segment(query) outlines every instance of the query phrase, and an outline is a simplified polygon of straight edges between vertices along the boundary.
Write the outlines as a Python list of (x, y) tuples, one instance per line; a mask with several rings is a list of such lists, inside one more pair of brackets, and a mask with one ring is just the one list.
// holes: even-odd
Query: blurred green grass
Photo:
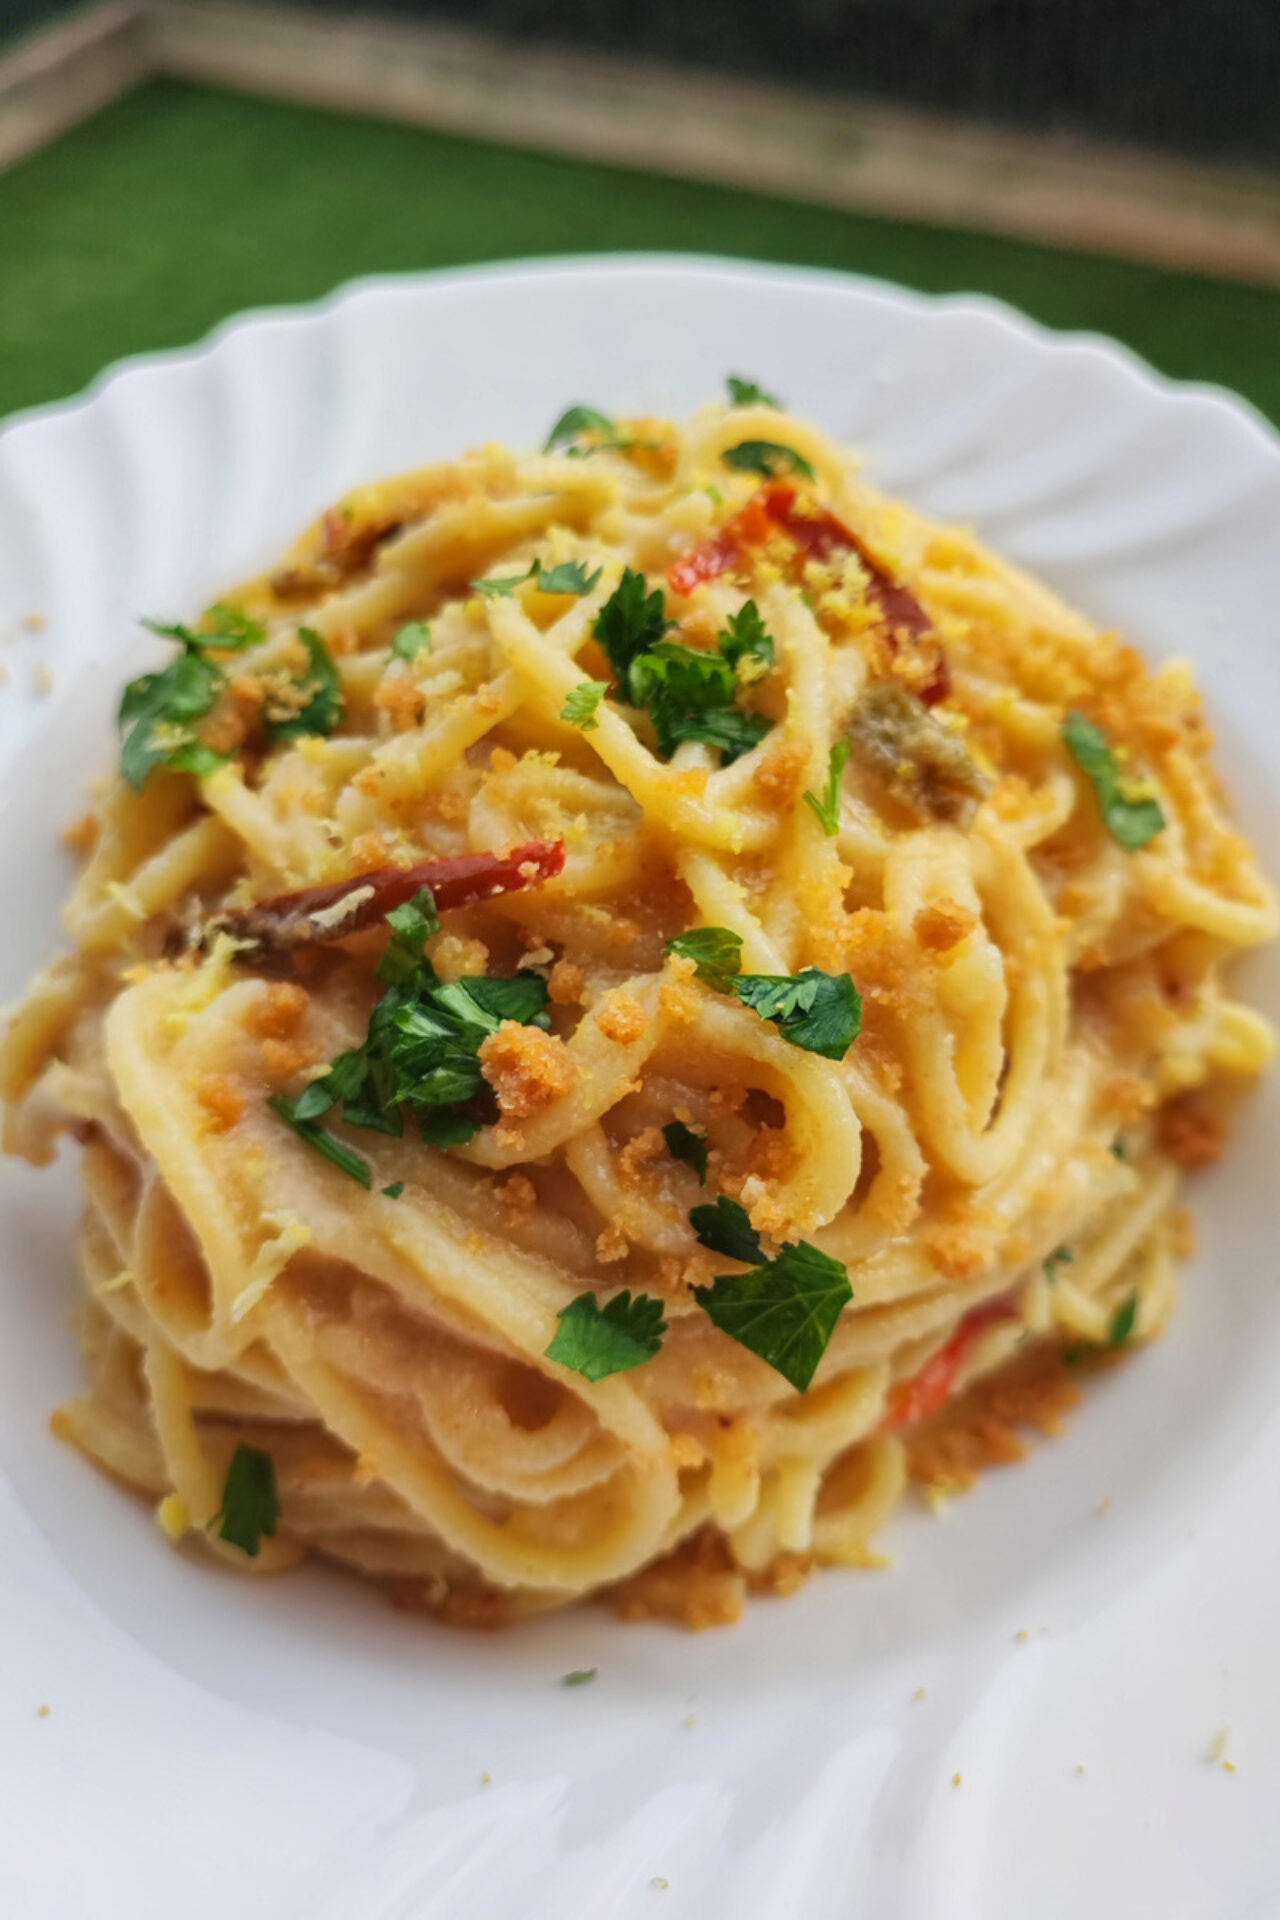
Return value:
[(1002, 238), (867, 217), (767, 196), (501, 147), (374, 120), (157, 80), (0, 177), (0, 413), (72, 393), (120, 355), (192, 342), (223, 316), (248, 306), (311, 299), (354, 275), (550, 253), (641, 249), (702, 251), (860, 271), (931, 291), (981, 291), (999, 296), (1054, 327), (1095, 329), (1121, 338), (1167, 374), (1232, 386), (1280, 423), (1280, 292), (1028, 245)]

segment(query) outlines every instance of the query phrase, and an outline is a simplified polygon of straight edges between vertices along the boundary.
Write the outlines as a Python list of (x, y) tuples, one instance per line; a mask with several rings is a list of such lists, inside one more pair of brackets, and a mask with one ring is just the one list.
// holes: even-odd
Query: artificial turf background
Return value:
[(700, 251), (855, 270), (933, 291), (983, 291), (1004, 298), (1053, 327), (1096, 329), (1120, 337), (1166, 373), (1233, 386), (1280, 424), (1280, 293), (980, 235), (872, 218), (751, 193), (437, 135), (421, 129), (158, 80), (0, 176), (0, 413), (72, 393), (123, 354), (192, 342), (221, 318), (244, 307), (311, 299), (354, 275), (553, 253), (631, 249)]

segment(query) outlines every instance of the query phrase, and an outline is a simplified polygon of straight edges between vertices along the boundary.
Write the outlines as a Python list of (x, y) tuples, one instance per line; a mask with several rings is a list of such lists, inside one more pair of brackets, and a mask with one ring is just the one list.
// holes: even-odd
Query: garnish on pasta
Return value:
[(1187, 1237), (1179, 1181), (1222, 1151), (1235, 1088), (1266, 1063), (1272, 1030), (1230, 987), (1231, 956), (1276, 934), (1277, 900), (1225, 808), (1198, 695), (1184, 670), (1157, 672), (976, 543), (869, 489), (855, 460), (740, 375), (685, 426), (570, 406), (541, 452), (494, 449), (356, 489), (305, 532), (274, 570), (231, 591), (196, 622), (157, 630), (174, 651), (124, 689), (122, 758), (64, 917), (73, 949), (34, 981), (0, 1042), (6, 1144), (43, 1165), (64, 1132), (83, 1144), (84, 1391), (59, 1413), (59, 1431), (155, 1503), (162, 1525), (247, 1572), (334, 1558), (448, 1620), (498, 1622), (599, 1593), (627, 1617), (729, 1620), (754, 1588), (787, 1589), (813, 1568), (864, 1566), (909, 1477), (951, 1489), (1016, 1451), (1019, 1427), (1053, 1426), (1075, 1391), (1064, 1369), (1084, 1351), (1126, 1361), (1163, 1329)]

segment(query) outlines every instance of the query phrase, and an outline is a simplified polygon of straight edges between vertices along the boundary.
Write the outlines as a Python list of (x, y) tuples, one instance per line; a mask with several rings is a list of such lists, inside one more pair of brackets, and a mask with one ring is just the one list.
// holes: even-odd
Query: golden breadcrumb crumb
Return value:
[(207, 1117), (205, 1123), (206, 1131), (217, 1133), (229, 1131), (243, 1117), (246, 1107), (245, 1095), (226, 1075), (210, 1074), (200, 1077), (194, 1089), (196, 1099)]
[(534, 1212), (537, 1202), (537, 1193), (533, 1183), (526, 1175), (516, 1173), (510, 1175), (497, 1189), (503, 1204), (511, 1214), (518, 1218), (527, 1218)]
[(915, 916), (913, 927), (918, 942), (927, 952), (944, 953), (951, 951), (978, 926), (978, 918), (974, 913), (953, 900), (944, 900), (932, 904), (920, 910)]
[(789, 1596), (805, 1584), (815, 1567), (812, 1554), (783, 1550), (763, 1569), (746, 1573), (746, 1585), (751, 1592), (783, 1597)]
[(1080, 1401), (1079, 1391), (1067, 1374), (1060, 1346), (1043, 1341), (960, 1394), (932, 1419), (907, 1429), (904, 1435), (909, 1476), (920, 1485), (956, 1492), (972, 1486), (985, 1468), (1019, 1461), (1027, 1451), (1024, 1430), (1030, 1426), (1049, 1436), (1060, 1432), (1063, 1415)]
[(377, 830), (368, 830), (357, 835), (351, 843), (350, 856), (353, 870), (358, 873), (372, 872), (388, 865), (391, 860), (391, 847), (384, 834)]
[(278, 982), (271, 984), (254, 1010), (253, 1021), (257, 1033), (264, 1038), (282, 1039), (294, 1033), (307, 1012), (309, 1000), (306, 990), (294, 982)]
[(958, 1281), (973, 1278), (989, 1264), (992, 1251), (971, 1225), (955, 1222), (939, 1224), (926, 1238), (925, 1251), (932, 1267), (946, 1279)]
[(562, 958), (552, 968), (548, 982), (549, 997), (553, 1004), (561, 1006), (580, 1005), (585, 985), (585, 976), (582, 968), (575, 963)]
[(515, 1119), (526, 1118), (543, 1110), (571, 1092), (576, 1078), (576, 1064), (565, 1042), (539, 1029), (508, 1020), (483, 1042), (478, 1052), (482, 1070), (495, 1092), (502, 1114)]
[(63, 840), (68, 849), (83, 856), (88, 855), (97, 843), (101, 829), (101, 818), (95, 810), (89, 809), (64, 830)]
[(808, 749), (804, 744), (794, 741), (774, 750), (763, 759), (752, 774), (752, 788), (774, 812), (784, 812), (794, 804), (803, 786), (805, 764), (808, 759)]
[(648, 1565), (603, 1595), (607, 1602), (626, 1621), (665, 1619), (695, 1630), (735, 1623), (741, 1616), (745, 1584), (721, 1535), (705, 1527), (670, 1553)]
[(390, 716), (394, 730), (405, 733), (418, 724), (424, 710), (426, 697), (415, 681), (404, 675), (389, 676), (380, 682), (373, 695), (373, 705)]
[(262, 1058), (272, 1083), (280, 1083), (293, 1077), (312, 1063), (312, 1050), (302, 1041), (295, 1039), (278, 1039), (267, 1037), (261, 1041)]
[(604, 1229), (596, 1239), (595, 1246), (596, 1257), (603, 1264), (612, 1264), (625, 1258), (630, 1250), (630, 1244), (625, 1234), (615, 1222)]
[(639, 1001), (621, 989), (614, 989), (607, 995), (596, 1013), (597, 1022), (605, 1037), (621, 1045), (631, 1044), (643, 1038), (649, 1024), (649, 1015)]
[(1156, 1122), (1157, 1141), (1162, 1149), (1181, 1169), (1195, 1171), (1215, 1163), (1221, 1158), (1226, 1144), (1228, 1129), (1225, 1113), (1202, 1094), (1193, 1091), (1176, 1097), (1160, 1108)]

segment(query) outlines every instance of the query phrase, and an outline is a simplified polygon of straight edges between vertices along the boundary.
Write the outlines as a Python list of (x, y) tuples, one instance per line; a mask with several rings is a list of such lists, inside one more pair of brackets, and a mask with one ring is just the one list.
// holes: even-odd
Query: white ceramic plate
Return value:
[[(241, 1582), (169, 1550), (146, 1512), (49, 1435), (47, 1413), (79, 1378), (65, 1317), (74, 1299), (75, 1165), (41, 1176), (6, 1167), (0, 1182), (0, 1916), (31, 1920), (603, 1920), (649, 1914), (691, 1920), (1271, 1920), (1280, 1910), (1280, 1641), (1277, 1637), (1280, 1327), (1276, 1304), (1280, 1076), (1272, 1076), (1227, 1162), (1199, 1188), (1201, 1241), (1170, 1336), (1090, 1391), (1066, 1438), (986, 1482), (941, 1524), (920, 1512), (892, 1528), (893, 1572), (823, 1575), (789, 1601), (755, 1603), (738, 1629), (704, 1636), (622, 1625), (590, 1608), (491, 1638), (454, 1633), (396, 1614), (354, 1583), (316, 1571), (269, 1584)], [(850, 278), (671, 259), (563, 263), (360, 283), (319, 307), (238, 320), (194, 352), (126, 365), (73, 405), (19, 418), (0, 437), (0, 764), (0, 994), (9, 995), (54, 942), (68, 872), (56, 838), (113, 752), (110, 718), (121, 682), (147, 655), (135, 614), (185, 615), (273, 556), (303, 521), (351, 484), (491, 438), (531, 443), (569, 401), (681, 415), (741, 371), (866, 452), (873, 478), (936, 514), (962, 519), (1156, 655), (1187, 652), (1203, 677), (1243, 821), (1280, 871), (1280, 444), (1226, 394), (1165, 385), (1114, 345), (1046, 335), (988, 300), (930, 300)], [(1277, 1010), (1277, 958), (1261, 957), (1247, 988)], [(561, 1674), (593, 1665), (595, 1685), (563, 1690)], [(1235, 1773), (1206, 1757), (1224, 1727)]]

